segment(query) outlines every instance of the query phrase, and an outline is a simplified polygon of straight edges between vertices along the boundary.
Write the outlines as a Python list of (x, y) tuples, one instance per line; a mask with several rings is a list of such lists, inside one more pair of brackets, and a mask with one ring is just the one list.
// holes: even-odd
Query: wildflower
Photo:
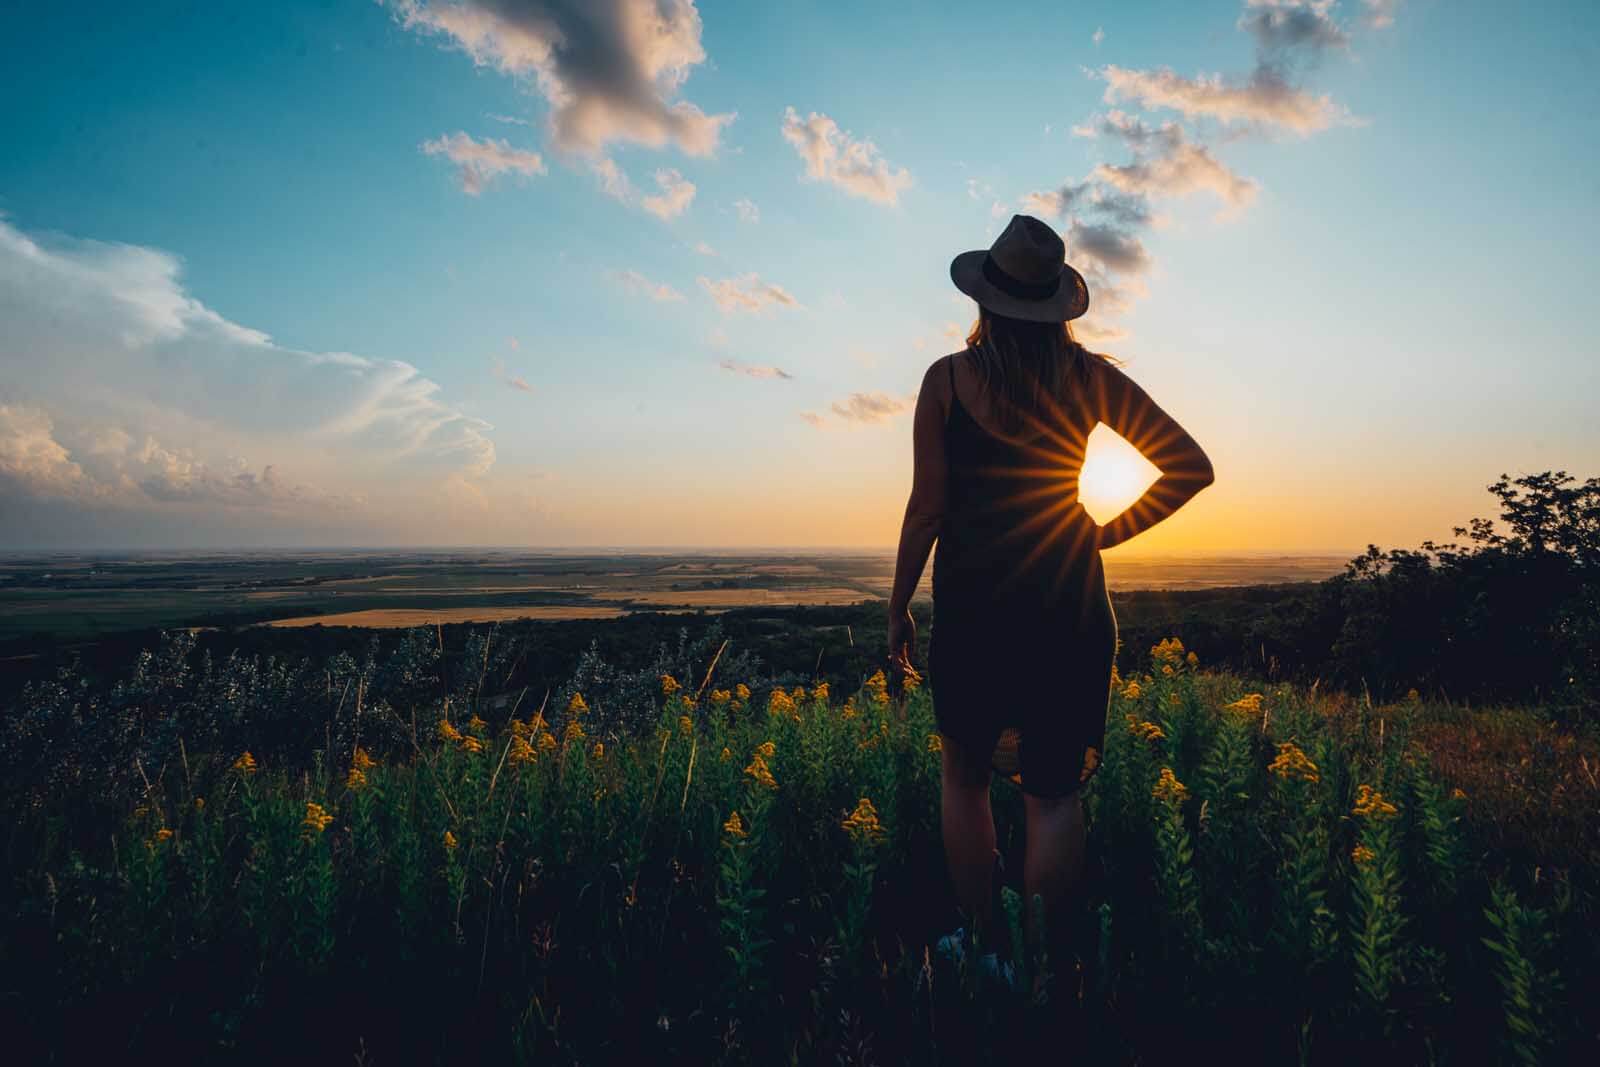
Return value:
[(928, 735), (926, 746), (927, 752), (935, 754), (942, 753), (943, 748), (942, 743), (942, 738), (938, 733), (933, 733)]
[(552, 751), (557, 747), (557, 743), (552, 733), (547, 730), (542, 730), (539, 735), (537, 743), (540, 751)]
[(874, 843), (882, 839), (884, 832), (874, 805), (868, 797), (862, 796), (854, 810), (841, 820), (841, 826), (857, 843), (864, 844)]
[(678, 722), (680, 732), (687, 736), (693, 734), (694, 730), (694, 721), (689, 715), (680, 715)]
[(1460, 788), (1458, 787), (1453, 789), (1451, 795), (1453, 799), (1462, 800), (1466, 800), (1466, 793)]
[(459, 730), (447, 719), (440, 719), (437, 730), (438, 736), (443, 740), (451, 742), (460, 742), (462, 735)]
[(1170, 676), (1175, 673), (1171, 664), (1165, 664), (1162, 668), (1162, 672), (1164, 676)]
[(1185, 662), (1189, 668), (1193, 669), (1199, 667), (1199, 661), (1196, 653), (1190, 651), (1185, 658)]
[(577, 741), (581, 741), (585, 739), (586, 735), (585, 731), (581, 723), (577, 721), (571, 721), (566, 726), (564, 733), (564, 740), (569, 744)]
[(163, 842), (169, 840), (174, 836), (174, 832), (170, 828), (162, 827), (155, 832), (154, 839), (158, 842)]
[(481, 717), (474, 713), (469, 720), (467, 725), (469, 731), (480, 733), (484, 732), (487, 728), (487, 723)]
[(1100, 763), (1100, 753), (1094, 746), (1087, 746), (1085, 753), (1084, 765), (1080, 773), (1080, 782), (1085, 781), (1095, 772)]
[(205, 805), (204, 797), (200, 797), (196, 796), (194, 800), (194, 805), (196, 812), (203, 812)]
[(514, 717), (508, 721), (508, 728), (513, 737), (525, 738), (531, 731), (531, 725)]
[(733, 755), (730, 749), (725, 746), (721, 751), (719, 755), (719, 762), (727, 762), (731, 760)]
[(594, 760), (603, 760), (605, 755), (606, 750), (603, 742), (597, 741), (593, 747), (591, 754)]
[(236, 759), (232, 766), (233, 770), (241, 774), (248, 775), (256, 773), (257, 769), (257, 763), (252, 754), (247, 749)]
[(345, 784), (347, 789), (353, 791), (357, 791), (364, 787), (368, 784), (368, 780), (365, 774), (360, 768), (352, 766), (348, 772)]
[(731, 694), (729, 690), (725, 689), (713, 689), (708, 697), (714, 707), (721, 707), (729, 703), (731, 699)]
[(514, 735), (510, 744), (506, 758), (514, 766), (536, 762), (537, 754), (524, 736)]
[(850, 695), (847, 699), (845, 704), (841, 710), (841, 715), (843, 719), (848, 720), (855, 718), (858, 713), (854, 695)]
[(679, 701), (683, 709), (692, 710), (697, 707), (697, 699), (685, 693), (679, 695)]
[(806, 699), (806, 692), (804, 687), (797, 685), (791, 690), (790, 695), (791, 699), (798, 705), (804, 703)]
[(1318, 767), (1298, 746), (1291, 742), (1282, 742), (1277, 745), (1278, 754), (1268, 767), (1269, 771), (1285, 781), (1296, 779), (1313, 783), (1320, 781), (1320, 772)]
[(1155, 722), (1138, 720), (1137, 716), (1130, 713), (1125, 716), (1129, 732), (1148, 742), (1160, 741), (1165, 739), (1165, 733), (1161, 726)]
[(1172, 665), (1179, 663), (1183, 660), (1185, 653), (1181, 640), (1175, 637), (1171, 637), (1161, 641), (1151, 649), (1151, 657), (1154, 662)]
[(574, 692), (568, 703), (567, 712), (569, 716), (578, 716), (588, 712), (589, 707), (580, 693)]
[(1354, 809), (1354, 815), (1383, 819), (1399, 814), (1395, 805), (1385, 800), (1381, 792), (1374, 790), (1368, 785), (1362, 784), (1358, 786), (1356, 803)]
[(923, 680), (922, 675), (907, 662), (903, 667), (903, 676), (902, 687), (905, 692), (909, 693), (917, 691), (920, 687)]
[(443, 847), (449, 852), (454, 852), (458, 846), (458, 841), (450, 830), (446, 830), (443, 835), (442, 842)]
[(333, 816), (327, 812), (320, 804), (308, 801), (302, 823), (303, 829), (309, 834), (313, 832), (319, 834), (325, 831), (326, 827), (333, 821)]
[(352, 758), (352, 766), (363, 771), (369, 770), (375, 766), (375, 762), (365, 750), (359, 746), (355, 748)]
[(1253, 717), (1261, 713), (1262, 693), (1249, 693), (1235, 701), (1224, 706), (1225, 711), (1245, 716)]
[(1122, 680), (1119, 672), (1114, 662), (1111, 671), (1110, 682), (1113, 688), (1122, 685)]
[(1142, 690), (1137, 680), (1129, 680), (1123, 691), (1124, 698), (1130, 700), (1138, 700), (1142, 694)]
[(818, 685), (812, 690), (811, 699), (816, 702), (822, 704), (827, 704), (830, 696), (830, 691), (828, 683), (824, 682)]
[(1420, 695), (1417, 689), (1412, 688), (1407, 691), (1406, 698), (1407, 702), (1414, 703), (1420, 701)]
[(789, 694), (780, 689), (774, 689), (770, 694), (767, 708), (769, 715), (791, 717), (798, 720), (798, 713), (796, 704)]
[(744, 838), (748, 836), (739, 812), (735, 809), (723, 825), (723, 832), (732, 838)]
[(777, 789), (777, 784), (764, 757), (758, 752), (744, 770), (745, 776), (760, 785), (770, 789)]
[(769, 740), (756, 747), (756, 752), (765, 759), (772, 759), (775, 755), (775, 743)]
[(677, 680), (670, 674), (662, 674), (660, 678), (661, 689), (664, 697), (670, 697), (681, 688)]
[(476, 754), (483, 751), (484, 745), (482, 741), (477, 737), (469, 734), (461, 736), (461, 743), (463, 750), (471, 754)]
[(1358, 865), (1369, 863), (1375, 858), (1375, 854), (1372, 849), (1364, 845), (1357, 845), (1353, 850), (1351, 855), (1354, 863)]
[(1158, 781), (1152, 792), (1152, 796), (1156, 799), (1176, 805), (1182, 804), (1188, 797), (1187, 787), (1177, 780), (1170, 767), (1162, 767)]
[(751, 697), (751, 690), (743, 683), (738, 683), (735, 688), (735, 695), (738, 701), (742, 703), (747, 703)]
[(867, 679), (863, 686), (872, 702), (880, 707), (888, 705), (888, 694), (887, 679), (883, 670), (879, 669)]

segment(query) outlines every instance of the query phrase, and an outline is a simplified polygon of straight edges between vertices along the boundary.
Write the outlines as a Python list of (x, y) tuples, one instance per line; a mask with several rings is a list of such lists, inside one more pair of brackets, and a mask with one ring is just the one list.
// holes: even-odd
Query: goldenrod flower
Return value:
[(1287, 781), (1297, 779), (1312, 783), (1320, 782), (1320, 771), (1317, 765), (1293, 742), (1282, 742), (1277, 745), (1278, 753), (1276, 757), (1269, 765), (1268, 771)]
[(1187, 787), (1177, 780), (1170, 767), (1162, 767), (1157, 784), (1152, 791), (1152, 796), (1156, 799), (1175, 805), (1181, 805), (1188, 797)]
[(537, 742), (539, 750), (548, 752), (554, 750), (557, 746), (557, 741), (551, 732), (547, 730), (541, 730)]
[(731, 699), (731, 694), (729, 690), (725, 689), (713, 689), (709, 695), (710, 702), (716, 707), (720, 707), (729, 703)]
[(353, 766), (348, 771), (345, 785), (348, 790), (357, 791), (364, 787), (368, 784), (368, 780), (365, 774), (360, 768)]
[(907, 662), (903, 667), (903, 676), (902, 687), (905, 692), (909, 693), (917, 691), (920, 687), (924, 677)]
[(1175, 673), (1171, 664), (1165, 664), (1162, 668), (1163, 675), (1170, 676)]
[(686, 693), (681, 693), (678, 698), (681, 705), (684, 709), (691, 710), (697, 708), (697, 701), (695, 697), (691, 696)]
[(769, 740), (757, 746), (756, 753), (766, 759), (772, 759), (775, 755), (775, 743)]
[(442, 845), (447, 851), (452, 852), (456, 850), (458, 846), (458, 841), (450, 830), (445, 830), (442, 840)]
[(694, 721), (689, 715), (680, 715), (678, 722), (680, 732), (687, 736), (693, 734), (694, 730)]
[(1183, 661), (1185, 650), (1183, 644), (1176, 636), (1161, 641), (1150, 650), (1153, 662), (1175, 665)]
[(719, 755), (719, 762), (727, 762), (731, 760), (733, 756), (731, 751), (726, 745), (721, 751)]
[(470, 754), (476, 754), (484, 750), (484, 742), (477, 737), (469, 734), (470, 735), (463, 735), (461, 742), (463, 749)]
[(352, 766), (363, 771), (369, 770), (376, 765), (364, 748), (357, 746), (352, 757)]
[(233, 762), (232, 769), (238, 773), (248, 775), (256, 773), (257, 769), (257, 763), (252, 754), (247, 749)]
[(564, 739), (569, 744), (577, 741), (581, 741), (585, 739), (586, 733), (581, 723), (575, 720), (570, 722), (565, 726)]
[(681, 687), (677, 680), (670, 674), (662, 674), (660, 678), (661, 689), (664, 697), (669, 697), (674, 693), (678, 691)]
[(723, 825), (723, 831), (731, 837), (744, 838), (748, 836), (739, 812), (735, 809)]
[(885, 706), (889, 703), (887, 679), (883, 670), (879, 669), (870, 677), (866, 681), (863, 686), (872, 702), (880, 706)]
[(797, 705), (803, 703), (806, 699), (806, 691), (804, 687), (797, 685), (790, 691), (790, 697)]
[(857, 842), (863, 844), (875, 843), (885, 836), (878, 814), (871, 800), (863, 795), (854, 810), (841, 820), (841, 827)]
[(333, 820), (333, 816), (327, 812), (320, 804), (308, 801), (302, 822), (302, 826), (307, 833), (322, 833)]
[(1352, 852), (1352, 859), (1355, 864), (1360, 865), (1371, 862), (1375, 857), (1373, 850), (1364, 845), (1357, 845)]
[(1130, 733), (1148, 742), (1160, 741), (1165, 739), (1165, 735), (1161, 726), (1155, 722), (1139, 720), (1136, 716), (1130, 713), (1124, 716)]
[(469, 720), (467, 726), (470, 731), (481, 733), (487, 729), (487, 723), (474, 713)]
[(830, 696), (830, 689), (827, 682), (823, 682), (818, 685), (812, 690), (811, 699), (818, 703), (827, 704)]
[(1224, 711), (1235, 713), (1244, 716), (1253, 717), (1261, 713), (1262, 693), (1249, 693), (1235, 701), (1224, 706)]
[(567, 712), (569, 716), (577, 716), (588, 712), (589, 708), (581, 694), (582, 693), (574, 692), (567, 706)]
[(1123, 691), (1124, 698), (1130, 700), (1138, 700), (1142, 694), (1142, 690), (1138, 681), (1136, 679), (1128, 681)]
[(199, 812), (204, 811), (205, 803), (204, 797), (194, 797), (194, 806), (196, 811)]
[(158, 842), (163, 842), (169, 840), (174, 836), (174, 832), (170, 828), (162, 827), (155, 832), (154, 839)]
[(741, 702), (748, 702), (751, 697), (751, 690), (743, 683), (738, 683), (735, 687), (735, 696)]
[(927, 752), (935, 754), (942, 753), (943, 749), (941, 734), (933, 733), (928, 735), (926, 746)]
[(1414, 703), (1420, 701), (1420, 695), (1417, 689), (1411, 687), (1406, 694), (1406, 701)]
[(514, 766), (536, 762), (537, 754), (523, 735), (513, 735), (507, 754), (507, 760)]
[(603, 742), (597, 741), (593, 747), (591, 755), (593, 759), (598, 761), (604, 759), (606, 750)]
[(1122, 683), (1122, 679), (1115, 663), (1113, 663), (1111, 671), (1110, 681), (1111, 687), (1119, 687)]
[(794, 699), (787, 693), (780, 689), (775, 689), (770, 693), (767, 708), (769, 715), (790, 717), (799, 720), (798, 711)]
[(1385, 800), (1383, 794), (1362, 783), (1358, 788), (1354, 814), (1379, 819), (1389, 818), (1398, 814), (1398, 810), (1395, 805)]
[(850, 695), (847, 699), (841, 710), (841, 717), (846, 720), (850, 720), (856, 717), (858, 713), (854, 695)]
[(1192, 651), (1190, 651), (1185, 658), (1186, 665), (1192, 669), (1199, 667), (1199, 661), (1197, 655)]
[(462, 737), (461, 732), (447, 719), (440, 719), (437, 730), (438, 736), (443, 740), (453, 742), (459, 742)]
[(758, 784), (770, 789), (777, 789), (777, 784), (764, 757), (758, 753), (753, 758), (751, 762), (744, 770), (745, 776)]
[(1460, 788), (1458, 787), (1453, 789), (1451, 794), (1452, 798), (1459, 800), (1466, 800), (1466, 793)]
[(1086, 749), (1083, 767), (1080, 773), (1080, 782), (1085, 781), (1093, 774), (1100, 764), (1100, 752), (1094, 747), (1089, 745)]
[(531, 731), (531, 724), (513, 717), (508, 722), (508, 727), (511, 734), (515, 737), (524, 738), (528, 736)]

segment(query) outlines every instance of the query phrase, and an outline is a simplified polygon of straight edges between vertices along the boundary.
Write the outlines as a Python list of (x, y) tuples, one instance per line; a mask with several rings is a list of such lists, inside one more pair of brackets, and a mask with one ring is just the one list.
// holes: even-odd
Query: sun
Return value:
[(1097, 523), (1104, 524), (1138, 500), (1160, 475), (1160, 471), (1123, 438), (1102, 423), (1092, 431), (1087, 440), (1084, 462), (1078, 484), (1080, 502)]

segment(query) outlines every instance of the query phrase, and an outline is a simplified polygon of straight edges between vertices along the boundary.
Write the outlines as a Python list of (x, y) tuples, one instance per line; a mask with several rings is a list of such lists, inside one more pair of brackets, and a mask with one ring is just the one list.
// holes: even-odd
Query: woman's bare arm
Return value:
[(914, 465), (913, 482), (906, 508), (899, 543), (893, 587), (889, 605), (891, 617), (904, 613), (908, 608), (943, 520), (946, 505), (947, 469), (944, 445), (944, 430), (948, 400), (943, 394), (942, 361), (936, 361), (926, 373), (918, 395), (913, 424)]
[(1215, 480), (1211, 462), (1192, 436), (1127, 375), (1112, 366), (1096, 367), (1097, 417), (1142, 453), (1162, 473), (1141, 498), (1101, 528), (1099, 548), (1105, 549), (1123, 543), (1166, 518)]

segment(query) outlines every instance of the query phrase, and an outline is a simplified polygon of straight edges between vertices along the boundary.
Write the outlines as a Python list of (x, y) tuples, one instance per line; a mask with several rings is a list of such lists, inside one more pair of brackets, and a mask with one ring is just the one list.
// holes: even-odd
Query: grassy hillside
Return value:
[[(1597, 751), (1523, 711), (1471, 711), (1414, 700), (1385, 706), (1204, 672), (1170, 641), (1115, 687), (1101, 771), (1090, 782), (1091, 873), (1068, 913), (1055, 917), (1058, 954), (1021, 965), (1053, 974), (1044, 1005), (990, 998), (927, 951), (955, 922), (937, 833), (939, 747), (925, 690), (892, 696), (880, 675), (848, 695), (816, 686), (748, 692), (722, 662), (703, 690), (698, 676), (652, 679), (654, 716), (632, 735), (618, 734), (576, 688), (542, 706), (457, 694), (401, 710), (348, 692), (316, 737), (244, 751), (274, 725), (247, 718), (228, 748), (174, 742), (175, 759), (134, 769), (123, 801), (66, 765), (23, 799), (8, 839), (0, 1019), (22, 1062), (133, 1053), (150, 1059), (607, 1062), (641, 1055), (687, 1062), (973, 1062), (1049, 1032), (1093, 1062), (1149, 1062), (1206, 1047), (1234, 1062), (1481, 1062), (1557, 1062), (1593, 1048), (1596, 1026)], [(1020, 871), (1019, 794), (997, 782), (996, 806), (1011, 871)]]

